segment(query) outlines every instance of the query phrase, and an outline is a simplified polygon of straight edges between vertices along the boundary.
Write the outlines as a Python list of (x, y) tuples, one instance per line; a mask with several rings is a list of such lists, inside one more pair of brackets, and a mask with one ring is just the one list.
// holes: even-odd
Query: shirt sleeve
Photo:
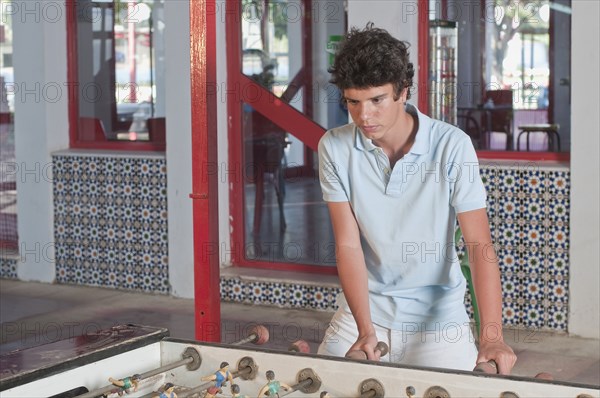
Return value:
[(447, 168), (446, 177), (450, 183), (451, 190), (450, 195), (451, 204), (457, 213), (461, 213), (486, 207), (486, 191), (480, 176), (479, 163), (475, 150), (468, 136), (464, 135), (458, 144), (456, 152)]
[(323, 195), (323, 199), (327, 202), (346, 202), (350, 200), (344, 187), (340, 176), (341, 166), (334, 158), (331, 148), (331, 136), (328, 131), (321, 139), (318, 146), (319, 166), (319, 175), (320, 183)]

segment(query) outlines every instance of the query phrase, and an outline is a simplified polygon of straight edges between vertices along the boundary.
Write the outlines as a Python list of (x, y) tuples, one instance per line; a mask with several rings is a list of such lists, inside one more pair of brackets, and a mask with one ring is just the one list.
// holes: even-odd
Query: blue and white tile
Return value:
[(547, 314), (545, 309), (541, 303), (537, 303), (533, 304), (532, 303), (528, 303), (522, 307), (523, 315), (523, 326), (530, 328), (540, 329), (544, 327), (546, 323)]
[(548, 190), (551, 195), (556, 196), (568, 197), (570, 193), (570, 172), (566, 171), (549, 171), (547, 174)]
[(13, 279), (18, 279), (17, 270), (17, 264), (18, 260), (16, 258), (4, 257), (0, 257), (0, 278)]
[(545, 297), (545, 281), (541, 278), (531, 278), (529, 277), (522, 280), (523, 286), (522, 294), (526, 301), (526, 303), (533, 303), (537, 304), (542, 303)]
[(533, 220), (540, 221), (546, 218), (546, 212), (545, 212), (547, 205), (544, 198), (540, 196), (534, 195), (536, 196), (528, 196), (523, 199), (520, 203), (521, 209), (521, 213), (522, 218), (529, 221)]
[(569, 229), (566, 225), (562, 226), (556, 224), (552, 224), (548, 229), (545, 236), (546, 240), (546, 244), (553, 249), (560, 248), (564, 250), (568, 250), (569, 246)]
[(520, 254), (521, 261), (520, 264), (522, 268), (526, 275), (541, 275), (546, 271), (544, 265), (544, 261), (546, 256), (542, 250), (537, 245), (532, 247), (528, 247), (526, 252)]
[(498, 169), (497, 180), (498, 184), (496, 188), (503, 192), (511, 192), (515, 194), (519, 191), (519, 174), (518, 170), (509, 168)]
[(569, 283), (568, 279), (557, 276), (559, 277), (550, 278), (547, 283), (547, 298), (550, 302), (555, 303), (561, 303), (566, 304), (569, 300), (569, 293), (568, 295), (569, 287)]
[(570, 202), (567, 198), (560, 200), (555, 198), (549, 201), (546, 207), (547, 215), (550, 220), (554, 222), (561, 221), (567, 223), (570, 221)]
[(307, 297), (307, 287), (303, 285), (297, 284), (291, 284), (289, 287), (289, 304), (291, 308), (305, 308), (308, 302)]
[(284, 284), (275, 282), (270, 284), (270, 291), (271, 293), (269, 297), (269, 304), (281, 307), (285, 306), (287, 299), (286, 291), (288, 287), (287, 284)]
[(568, 321), (568, 307), (565, 305), (552, 305), (547, 308), (547, 320), (546, 327), (554, 331), (567, 331)]
[(519, 255), (515, 250), (511, 250), (503, 248), (500, 248), (497, 252), (498, 261), (501, 273), (505, 274), (505, 273), (509, 272), (513, 273), (517, 271), (517, 262)]
[(530, 247), (535, 246), (539, 247), (544, 245), (544, 239), (546, 231), (545, 227), (541, 223), (535, 222), (527, 222), (520, 228), (520, 232), (521, 241), (525, 246)]
[(509, 299), (504, 299), (502, 307), (502, 312), (503, 324), (507, 326), (517, 326), (522, 324), (522, 311), (516, 301)]
[(569, 255), (568, 251), (562, 251), (560, 252), (553, 250), (546, 255), (547, 272), (552, 276), (560, 275), (564, 278), (568, 278), (569, 272)]
[(517, 196), (512, 194), (513, 193), (507, 194), (506, 193), (498, 198), (498, 216), (502, 219), (515, 219), (521, 217), (521, 200)]
[(522, 179), (522, 183), (521, 190), (527, 194), (542, 194), (546, 190), (545, 183), (545, 173), (536, 168), (532, 169), (525, 169), (520, 172), (520, 178)]
[(496, 229), (497, 237), (497, 243), (502, 247), (513, 247), (517, 246), (520, 242), (519, 232), (520, 230), (519, 226), (515, 223), (504, 220), (504, 222), (498, 225)]

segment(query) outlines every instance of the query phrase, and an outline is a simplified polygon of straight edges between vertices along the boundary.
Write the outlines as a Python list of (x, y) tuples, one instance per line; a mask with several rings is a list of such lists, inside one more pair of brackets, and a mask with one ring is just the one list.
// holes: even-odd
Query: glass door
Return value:
[(229, 18), (228, 23), (228, 62), (230, 85), (240, 95), (228, 96), (229, 113), (232, 118), (230, 130), (230, 159), (242, 165), (242, 178), (232, 186), (232, 225), (234, 242), (242, 249), (236, 265), (335, 273), (335, 256), (332, 232), (327, 207), (322, 198), (318, 177), (316, 146), (326, 129), (347, 123), (347, 115), (340, 103), (338, 90), (328, 82), (329, 78), (328, 68), (332, 49), (345, 30), (345, 14), (342, 2), (274, 1), (242, 1), (236, 14), (241, 18)]

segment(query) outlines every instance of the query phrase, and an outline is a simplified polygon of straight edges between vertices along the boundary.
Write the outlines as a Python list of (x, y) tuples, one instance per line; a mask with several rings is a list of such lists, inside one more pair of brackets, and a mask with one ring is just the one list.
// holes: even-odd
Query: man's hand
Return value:
[(500, 340), (501, 341), (487, 342), (484, 341), (480, 342), (478, 358), (477, 359), (477, 363), (486, 362), (491, 360), (495, 361), (498, 367), (498, 373), (501, 374), (506, 375), (510, 374), (513, 367), (516, 362), (517, 358), (510, 346)]
[(368, 360), (373, 360), (377, 361), (380, 360), (380, 352), (375, 350), (378, 340), (374, 330), (366, 335), (360, 336), (354, 344), (350, 348), (348, 352), (355, 351), (362, 351), (366, 353)]

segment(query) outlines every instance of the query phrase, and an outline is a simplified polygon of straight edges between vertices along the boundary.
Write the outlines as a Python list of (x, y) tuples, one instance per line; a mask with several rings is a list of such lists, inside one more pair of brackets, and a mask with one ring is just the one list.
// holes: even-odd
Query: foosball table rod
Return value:
[(291, 386), (290, 390), (280, 393), (278, 397), (282, 397), (290, 394), (296, 391), (300, 391), (304, 393), (309, 394), (316, 392), (320, 389), (322, 382), (318, 375), (310, 368), (306, 368), (298, 372), (297, 379), (297, 383)]
[[(243, 357), (238, 363), (238, 370), (231, 373), (233, 379), (240, 377), (244, 380), (251, 380), (255, 378), (258, 370), (258, 367), (254, 361), (251, 357)], [(205, 390), (214, 385), (214, 382), (207, 382), (188, 390), (178, 393), (178, 398), (185, 398), (190, 396), (194, 394), (200, 393)]]
[[(140, 380), (142, 380), (165, 372), (182, 366), (186, 366), (188, 370), (192, 371), (197, 369), (200, 367), (201, 361), (200, 353), (193, 347), (187, 347), (182, 354), (182, 359), (178, 361), (165, 365), (147, 372), (140, 374)], [(78, 396), (76, 398), (94, 398), (111, 393), (120, 387), (111, 384)]]
[(360, 398), (384, 398), (385, 392), (383, 385), (377, 380), (373, 378), (364, 380), (359, 387), (360, 394), (361, 392)]

